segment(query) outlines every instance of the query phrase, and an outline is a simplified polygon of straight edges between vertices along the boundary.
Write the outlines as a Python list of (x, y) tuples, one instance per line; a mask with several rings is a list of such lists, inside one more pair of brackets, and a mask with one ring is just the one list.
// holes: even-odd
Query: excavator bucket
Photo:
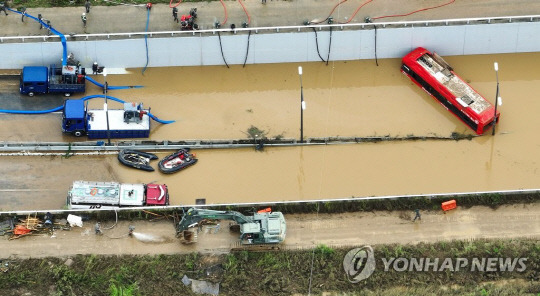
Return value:
[(179, 236), (183, 244), (188, 244), (195, 243), (197, 238), (197, 236), (195, 232), (188, 230), (184, 230), (186, 231), (182, 231)]

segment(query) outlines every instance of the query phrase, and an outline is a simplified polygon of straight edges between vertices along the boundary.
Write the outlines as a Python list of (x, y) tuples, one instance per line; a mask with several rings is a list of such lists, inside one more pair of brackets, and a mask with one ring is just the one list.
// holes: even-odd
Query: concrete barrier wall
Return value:
[[(251, 34), (249, 41), (249, 52), (246, 64), (321, 61), (315, 44), (317, 40), (320, 54), (323, 59), (327, 60), (329, 44), (331, 39), (330, 60), (374, 59), (375, 55), (375, 33), (377, 37), (377, 58), (400, 58), (415, 47), (422, 46), (443, 55), (464, 55), (506, 53), (533, 52), (540, 51), (540, 21), (520, 22), (438, 26), (411, 26), (396, 28), (376, 28), (367, 25), (363, 28), (341, 30), (339, 27), (334, 27), (331, 35), (328, 27), (321, 30), (317, 29), (317, 39), (314, 32), (309, 28), (304, 28), (299, 32), (286, 32), (280, 33), (267, 31)], [(203, 32), (175, 37), (165, 38), (148, 37), (148, 67), (179, 66), (224, 65), (221, 49), (228, 64), (244, 64), (248, 42), (248, 33), (244, 31), (235, 33), (222, 32), (220, 38), (217, 33)], [(144, 38), (130, 38), (120, 40), (68, 41), (68, 52), (73, 52), (78, 60), (87, 68), (95, 61), (110, 68), (125, 68), (144, 67), (146, 63), (146, 48)], [(60, 42), (28, 42), (24, 43), (0, 43), (0, 56), (4, 57), (0, 63), (1, 69), (19, 69), (26, 65), (46, 65), (60, 62), (62, 47)]]

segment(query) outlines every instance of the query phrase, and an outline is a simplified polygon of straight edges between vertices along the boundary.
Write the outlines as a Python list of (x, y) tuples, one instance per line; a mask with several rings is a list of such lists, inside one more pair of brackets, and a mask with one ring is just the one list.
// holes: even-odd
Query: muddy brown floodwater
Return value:
[[(484, 136), (468, 141), (426, 141), (285, 148), (266, 148), (262, 153), (249, 149), (195, 151), (200, 159), (197, 165), (174, 175), (137, 171), (121, 166), (114, 156), (90, 157), (77, 156), (65, 160), (60, 157), (1, 157), (4, 191), (0, 191), (1, 209), (59, 208), (63, 205), (65, 194), (73, 180), (119, 181), (124, 182), (162, 182), (169, 185), (172, 204), (193, 204), (196, 198), (206, 198), (208, 203), (249, 202), (393, 195), (538, 188), (539, 138), (540, 117), (536, 115), (540, 109), (540, 53), (522, 54), (484, 55), (445, 57), (457, 73), (493, 103), (496, 84), (493, 62), (498, 61), (501, 94), (504, 104), (500, 107), (501, 119), (495, 138), (491, 136), (491, 130)], [(177, 120), (175, 124), (165, 125), (154, 124), (151, 136), (153, 140), (209, 139), (245, 138), (247, 129), (252, 125), (266, 131), (268, 136), (299, 137), (300, 115), (300, 82), (296, 67), (303, 66), (303, 88), (307, 107), (304, 113), (304, 137), (340, 136), (382, 136), (433, 135), (448, 136), (453, 132), (473, 134), (470, 130), (401, 73), (399, 59), (384, 59), (376, 66), (374, 60), (325, 63), (301, 63), (237, 66), (158, 68), (148, 69), (143, 76), (140, 69), (130, 69), (131, 75), (107, 75), (110, 85), (142, 84), (144, 89), (111, 91), (110, 95), (126, 100), (141, 102), (160, 118)], [(60, 114), (33, 116), (1, 115), (0, 138), (9, 141), (73, 141), (77, 139), (60, 134)], [(99, 93), (99, 88), (91, 86), (87, 94)], [(93, 101), (91, 105), (102, 108), (102, 101)]]

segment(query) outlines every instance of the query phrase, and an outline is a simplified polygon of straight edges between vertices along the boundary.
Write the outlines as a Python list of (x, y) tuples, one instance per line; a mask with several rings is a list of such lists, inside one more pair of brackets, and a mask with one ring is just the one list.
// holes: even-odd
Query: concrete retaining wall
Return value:
[[(340, 28), (332, 27), (330, 60), (374, 59), (375, 55), (375, 32), (377, 36), (377, 58), (399, 58), (417, 46), (423, 46), (442, 55), (461, 55), (530, 52), (540, 51), (540, 21), (521, 22), (472, 24), (433, 26), (382, 27), (373, 30), (373, 26)], [(220, 45), (220, 38), (216, 32), (196, 32), (195, 35), (185, 34), (165, 38), (163, 34), (148, 38), (149, 67), (178, 66), (224, 65)], [(260, 29), (258, 33), (253, 32), (250, 37), (247, 64), (320, 61), (317, 51), (315, 34), (311, 28), (304, 27), (298, 31), (280, 32)], [(146, 63), (145, 39), (132, 37), (127, 39), (84, 41), (68, 41), (68, 52), (73, 52), (83, 65), (88, 67), (95, 61), (110, 68), (125, 68), (144, 67)], [(0, 62), (0, 69), (20, 69), (26, 65), (47, 65), (51, 63), (60, 63), (62, 47), (60, 42), (50, 42), (0, 43), (0, 57), (11, 57)], [(221, 32), (221, 42), (223, 53), (228, 64), (243, 64), (246, 57), (248, 38), (248, 31), (238, 31), (234, 34), (230, 32)], [(317, 30), (317, 39), (321, 56), (327, 60), (330, 37), (329, 26)]]

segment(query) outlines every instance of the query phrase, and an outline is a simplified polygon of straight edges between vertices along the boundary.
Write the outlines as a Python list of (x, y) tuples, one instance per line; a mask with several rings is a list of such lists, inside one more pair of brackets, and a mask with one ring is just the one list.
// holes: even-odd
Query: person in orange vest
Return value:
[(419, 209), (415, 209), (414, 212), (415, 212), (415, 216), (413, 220), (413, 222), (415, 222), (417, 218), (418, 219), (421, 220), (420, 210)]

